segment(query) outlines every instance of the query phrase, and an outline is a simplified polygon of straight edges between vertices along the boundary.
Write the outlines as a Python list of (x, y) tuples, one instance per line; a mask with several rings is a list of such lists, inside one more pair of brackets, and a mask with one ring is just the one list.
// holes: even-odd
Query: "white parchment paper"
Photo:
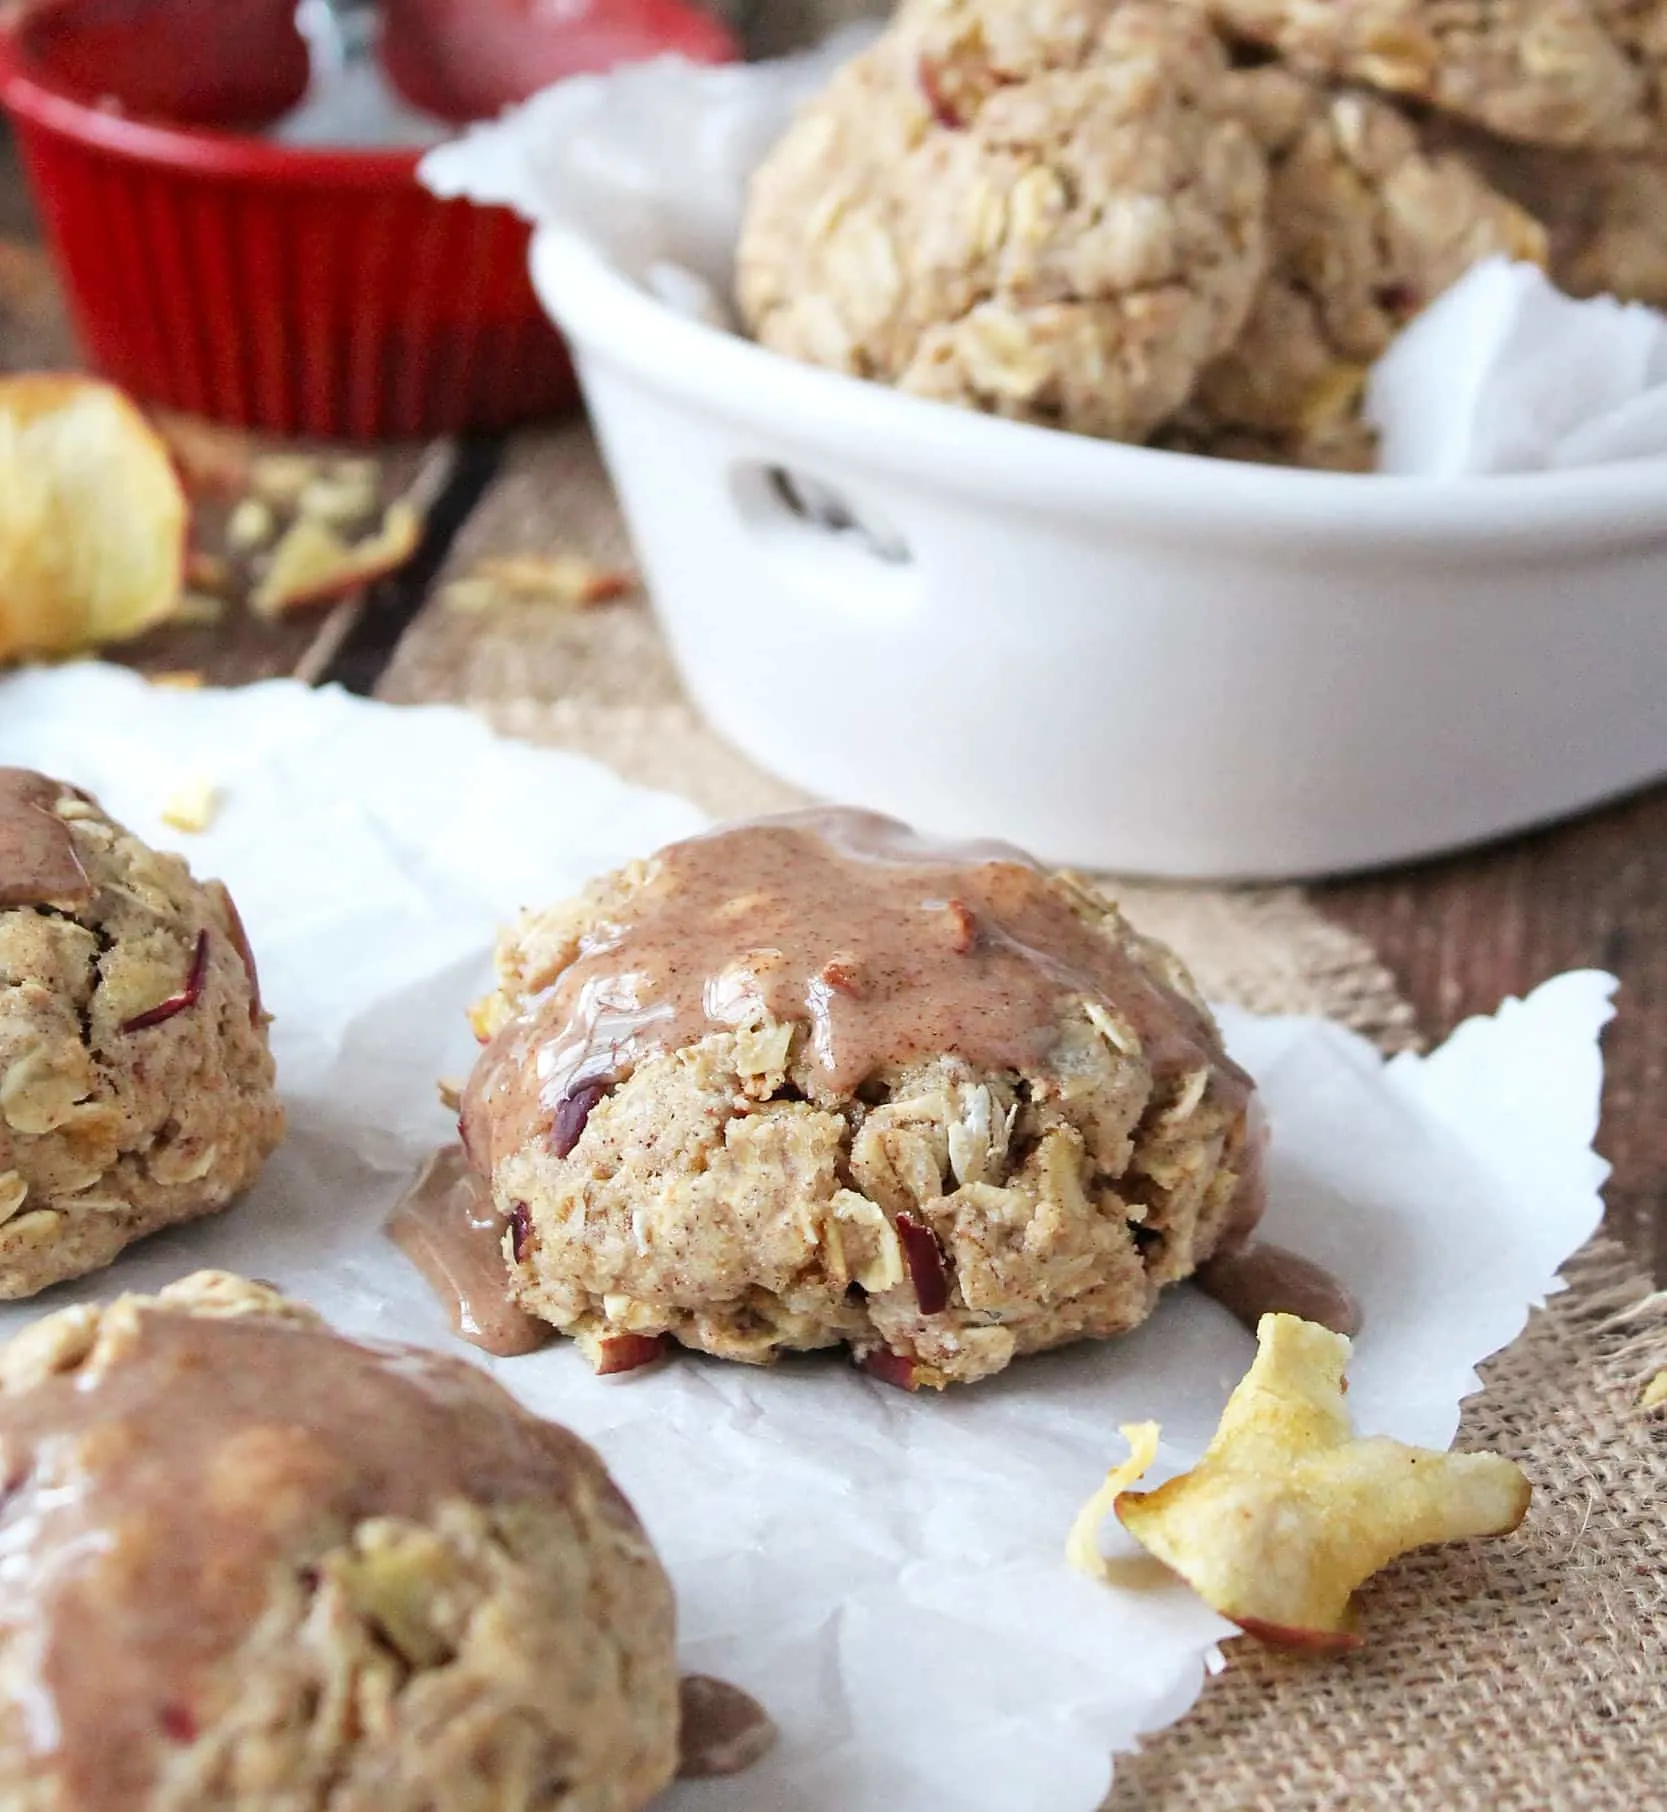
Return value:
[(1473, 267), (1408, 326), (1373, 368), (1366, 393), (1365, 416), (1379, 431), (1380, 468), (1385, 472), (1446, 477), (1588, 466), (1667, 455), (1667, 314), (1605, 295), (1579, 301), (1560, 292), (1537, 266), (1494, 258)]
[[(1186, 1709), (1230, 1629), (1177, 1582), (1111, 1591), (1068, 1572), (1062, 1546), (1075, 1511), (1119, 1452), (1118, 1422), (1156, 1416), (1165, 1428), (1158, 1478), (1196, 1458), (1253, 1344), (1224, 1311), (1184, 1288), (1128, 1340), (1023, 1362), (995, 1381), (945, 1396), (905, 1396), (825, 1356), (762, 1373), (688, 1357), (622, 1380), (596, 1380), (568, 1347), (489, 1365), (516, 1395), (595, 1440), (643, 1515), (677, 1580), (685, 1664), (749, 1686), (783, 1725), (778, 1752), (746, 1777), (673, 1789), (671, 1811), (1091, 1812), (1107, 1786), (1110, 1753)], [(0, 679), (0, 763), (37, 765), (93, 789), (135, 829), (233, 887), (259, 958), (292, 1131), (252, 1196), (228, 1215), (134, 1249), (106, 1276), (0, 1312), (0, 1337), (63, 1302), (161, 1285), (198, 1266), (226, 1266), (279, 1282), (354, 1332), (453, 1347), (439, 1308), (378, 1229), (409, 1173), (452, 1124), (435, 1099), (436, 1074), (462, 1075), (474, 1050), (461, 1010), (484, 981), (495, 923), (700, 823), (692, 806), (632, 788), (585, 760), (504, 742), (450, 707), (397, 710), (275, 681), (234, 694), (161, 692), (116, 669), (85, 666)], [(1224, 1014), (1231, 1045), (1262, 1083), (1275, 1132), (1269, 1235), (1332, 1267), (1366, 1307), (1349, 1396), (1359, 1427), (1437, 1446), (1450, 1442), (1479, 1361), (1510, 1341), (1598, 1221), (1604, 1165), (1592, 1152), (1610, 977), (1568, 974), (1462, 1030), (1434, 1056), (1384, 1062), (1360, 1039), (1326, 1022)], [(225, 804), (205, 835), (171, 833), (158, 816), (171, 789), (194, 774), (221, 785)]]

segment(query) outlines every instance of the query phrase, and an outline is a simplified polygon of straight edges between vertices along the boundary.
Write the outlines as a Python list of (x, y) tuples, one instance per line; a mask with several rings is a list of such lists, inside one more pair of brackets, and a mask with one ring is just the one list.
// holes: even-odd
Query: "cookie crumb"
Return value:
[(234, 583), (234, 576), (230, 566), (224, 557), (210, 550), (194, 548), (188, 554), (186, 564), (186, 582), (193, 592), (219, 598), (229, 595)]
[(175, 789), (165, 801), (160, 814), (164, 822), (174, 828), (186, 833), (201, 833), (210, 827), (218, 810), (221, 796), (218, 788), (202, 776), (192, 776)]
[(319, 520), (338, 530), (353, 530), (369, 520), (377, 512), (381, 491), (381, 472), (374, 460), (339, 461), (328, 470), (311, 479), (302, 490), (297, 505), (298, 515)]
[(226, 613), (226, 603), (223, 598), (201, 591), (188, 589), (180, 595), (168, 620), (173, 625), (191, 627), (210, 627), (220, 624)]
[(321, 473), (320, 461), (304, 455), (274, 453), (261, 456), (253, 462), (249, 475), (253, 495), (277, 509), (295, 510), (305, 489)]
[(229, 547), (240, 553), (255, 552), (269, 545), (276, 535), (277, 523), (272, 506), (259, 496), (250, 496), (242, 499), (232, 511), (227, 523), (226, 540)]
[(482, 612), (501, 604), (523, 603), (580, 609), (624, 597), (639, 586), (637, 575), (626, 569), (605, 566), (584, 556), (567, 552), (557, 552), (546, 555), (514, 555), (484, 559), (468, 574), (447, 586), (443, 595), (449, 607), (468, 612)]

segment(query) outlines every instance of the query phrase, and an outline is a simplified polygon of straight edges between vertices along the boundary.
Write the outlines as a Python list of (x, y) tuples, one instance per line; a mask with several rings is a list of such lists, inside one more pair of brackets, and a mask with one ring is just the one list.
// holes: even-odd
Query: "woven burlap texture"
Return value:
[[(1667, 1807), (1667, 1586), (1667, 1416), (1647, 1419), (1633, 1405), (1667, 1317), (1616, 1247), (1600, 1241), (1570, 1267), (1571, 1289), (1534, 1317), (1519, 1342), (1485, 1368), (1487, 1390), (1468, 1404), (1460, 1444), (1498, 1449), (1521, 1461), (1537, 1488), (1531, 1517), (1517, 1538), (1413, 1556), (1373, 1584), (1364, 1599), (1368, 1646), (1345, 1659), (1306, 1663), (1237, 1642), (1189, 1715), (1119, 1764), (1109, 1809), (1369, 1808), (1371, 1812), (1552, 1812), (1565, 1808)], [(718, 817), (782, 807), (797, 796), (755, 769), (704, 726), (685, 699), (649, 613), (639, 599), (581, 610), (506, 601), (483, 613), (450, 607), (440, 596), (405, 639), (379, 691), (392, 701), (464, 701), (507, 733), (592, 754), (633, 779), (687, 794)], [(1412, 1017), (1368, 945), (1324, 921), (1295, 889), (1228, 890), (1116, 885), (1130, 916), (1183, 951), (1209, 994), (1263, 1011), (1323, 1013), (1357, 1026), (1389, 1050), (1412, 1042)], [(526, 439), (454, 550), (448, 577), (470, 576), (486, 557), (563, 550), (611, 564), (630, 561), (625, 534), (588, 435), (577, 427)]]

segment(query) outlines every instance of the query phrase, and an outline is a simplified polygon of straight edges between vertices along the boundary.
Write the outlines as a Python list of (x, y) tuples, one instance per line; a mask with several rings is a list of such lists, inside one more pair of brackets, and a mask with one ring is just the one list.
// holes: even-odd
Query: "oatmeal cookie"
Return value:
[(218, 882), (197, 883), (179, 858), (150, 849), (74, 788), (23, 770), (0, 769), (0, 1297), (17, 1298), (107, 1264), (129, 1243), (157, 1229), (222, 1209), (252, 1182), (284, 1126), (252, 957), (230, 896)]
[(1048, 0), (1018, 8), (987, 0), (909, 0), (878, 45), (839, 72), (825, 92), (807, 107), (755, 176), (738, 256), (738, 305), (755, 337), (779, 352), (957, 404), (1103, 437), (1141, 441), (1182, 403), (1203, 367), (1235, 339), (1262, 271), (1265, 164), (1249, 134), (1219, 106), (1225, 53), (1203, 17), (1151, 0)]
[(48, 1316), (0, 1350), (0, 1444), (8, 1469), (9, 1588), (0, 1600), (0, 1809), (21, 1812), (635, 1812), (668, 1782), (676, 1760), (677, 1692), (672, 1589), (638, 1522), (595, 1454), (572, 1434), (534, 1418), (476, 1369), (423, 1351), (352, 1344), (267, 1288), (204, 1273), (161, 1293)]
[(1559, 230), (1551, 271), (1560, 287), (1579, 298), (1606, 294), (1667, 309), (1667, 159), (1597, 158), (1588, 160), (1584, 178), (1566, 179), (1570, 192), (1565, 201), (1547, 200)]
[(1667, 156), (1631, 157), (1600, 153), (1566, 153), (1513, 144), (1473, 130), (1440, 128), (1439, 142), (1474, 166), (1486, 180), (1542, 218), (1549, 234), (1551, 275), (1563, 291), (1581, 298), (1605, 294), (1667, 308)]
[(1225, 28), (1249, 41), (1275, 50), (1299, 71), (1329, 82), (1357, 82), (1439, 108), (1513, 140), (1557, 146), (1640, 148), (1660, 138), (1667, 115), (1660, 98), (1667, 61), (1667, 6), (1660, 0), (1201, 0)]
[(1191, 401), (1165, 435), (1167, 443), (1200, 451), (1312, 466), (1366, 469), (1376, 451), (1358, 406), (1367, 371), (1404, 324), (1478, 261), (1494, 254), (1544, 263), (1547, 238), (1541, 224), (1456, 155), (1424, 152), (1415, 126), (1386, 101), (1358, 91), (1330, 92), (1275, 66), (1235, 71), (1227, 79), (1233, 109), (1249, 124), (1270, 160), (1270, 270), (1237, 344), (1206, 371)]
[(673, 846), (513, 928), (499, 945), (499, 989), (476, 1009), (476, 1031), (489, 1041), (464, 1096), (463, 1141), (507, 1219), (513, 1290), (523, 1307), (577, 1338), (604, 1370), (662, 1337), (749, 1363), (843, 1343), (892, 1381), (938, 1386), (996, 1373), (1017, 1355), (1133, 1328), (1151, 1312), (1160, 1290), (1248, 1231), (1260, 1210), (1260, 1143), (1250, 1079), (1232, 1063), (1178, 959), (1133, 931), (1105, 898), (998, 845), (946, 850), (870, 814), (828, 810), (759, 821)]

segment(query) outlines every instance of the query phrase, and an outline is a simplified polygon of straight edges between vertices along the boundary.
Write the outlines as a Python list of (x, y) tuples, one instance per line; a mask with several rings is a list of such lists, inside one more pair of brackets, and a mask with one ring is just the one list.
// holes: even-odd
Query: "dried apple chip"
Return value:
[(65, 653), (132, 637), (168, 617), (179, 598), (186, 555), (188, 503), (166, 446), (122, 392), (104, 384), (72, 376), (29, 374), (0, 379), (0, 660)]
[(1428, 1451), (1385, 1438), (1355, 1438), (1343, 1399), (1350, 1341), (1317, 1324), (1278, 1314), (1261, 1318), (1256, 1359), (1230, 1399), (1211, 1443), (1197, 1467), (1151, 1492), (1129, 1490), (1156, 1450), (1156, 1431), (1150, 1424), (1124, 1432), (1141, 1448), (1087, 1507), (1074, 1535), (1070, 1558), (1087, 1571), (1105, 1573), (1093, 1540), (1108, 1505), (1144, 1548), (1184, 1578), (1215, 1609), (1248, 1632), (1277, 1645), (1317, 1650), (1357, 1647), (1351, 1596), (1366, 1579), (1411, 1549), (1451, 1540), (1510, 1533), (1527, 1512), (1531, 1488), (1518, 1466), (1499, 1455)]
[(1084, 1506), (1074, 1524), (1067, 1542), (1067, 1559), (1075, 1569), (1109, 1583), (1110, 1571), (1098, 1546), (1099, 1531), (1107, 1516), (1112, 1514), (1119, 1496), (1143, 1477), (1152, 1464), (1158, 1451), (1160, 1429), (1158, 1423), (1123, 1424), (1119, 1431), (1131, 1450), (1128, 1459), (1108, 1473), (1106, 1480)]
[(398, 571), (410, 561), (420, 546), (424, 524), (420, 514), (404, 501), (390, 505), (376, 534), (350, 545), (321, 518), (300, 515), (273, 549), (270, 567), (251, 598), (251, 608), (259, 615), (273, 619), (293, 611), (336, 602)]

